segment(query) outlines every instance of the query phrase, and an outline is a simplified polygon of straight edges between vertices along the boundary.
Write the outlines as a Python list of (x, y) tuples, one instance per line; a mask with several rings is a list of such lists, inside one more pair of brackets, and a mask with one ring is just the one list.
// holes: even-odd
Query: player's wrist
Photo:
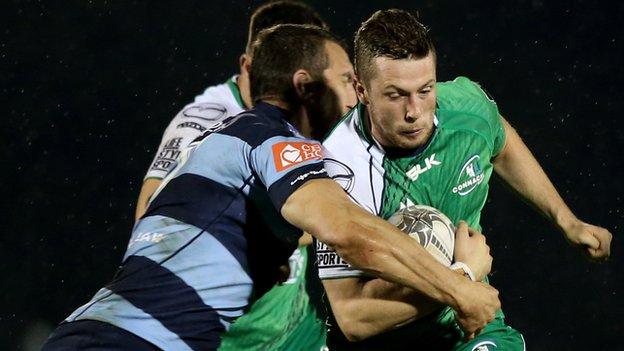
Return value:
[(562, 209), (553, 215), (554, 221), (553, 221), (555, 225), (562, 233), (566, 234), (580, 221), (567, 207)]
[(463, 276), (469, 279), (475, 283), (476, 279), (475, 275), (472, 270), (466, 263), (462, 262), (455, 262), (449, 267), (453, 270), (460, 273)]
[(456, 311), (464, 311), (466, 307), (471, 305), (470, 296), (470, 290), (471, 292), (473, 282), (465, 278), (461, 275), (453, 271), (451, 283), (449, 286), (449, 292), (448, 290), (449, 297), (448, 301), (444, 301), (443, 303), (449, 306)]

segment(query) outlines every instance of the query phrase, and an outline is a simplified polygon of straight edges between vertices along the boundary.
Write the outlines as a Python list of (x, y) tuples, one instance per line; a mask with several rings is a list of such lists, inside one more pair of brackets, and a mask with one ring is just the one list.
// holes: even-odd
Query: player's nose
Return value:
[(408, 101), (406, 114), (406, 118), (405, 118), (407, 122), (413, 122), (421, 116), (423, 109), (423, 104), (420, 98), (418, 98), (417, 94), (410, 94)]

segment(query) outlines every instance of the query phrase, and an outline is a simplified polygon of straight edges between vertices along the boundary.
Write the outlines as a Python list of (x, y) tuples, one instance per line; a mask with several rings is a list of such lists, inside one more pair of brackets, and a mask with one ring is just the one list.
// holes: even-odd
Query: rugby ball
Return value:
[(432, 207), (423, 205), (412, 205), (404, 208), (398, 211), (389, 218), (388, 221), (413, 238), (430, 253), (441, 263), (447, 266), (451, 265), (453, 258), (455, 235), (455, 227), (448, 217), (438, 210)]

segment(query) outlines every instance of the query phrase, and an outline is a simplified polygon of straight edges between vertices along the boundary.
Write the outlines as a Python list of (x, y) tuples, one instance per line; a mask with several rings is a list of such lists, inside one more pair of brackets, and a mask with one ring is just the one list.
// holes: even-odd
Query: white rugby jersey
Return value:
[(176, 161), (182, 150), (207, 129), (214, 126), (227, 117), (237, 115), (245, 109), (236, 81), (239, 75), (235, 75), (222, 84), (209, 87), (200, 95), (196, 96), (194, 102), (185, 106), (170, 122), (163, 135), (160, 145), (144, 179), (153, 178), (162, 179), (176, 167)]

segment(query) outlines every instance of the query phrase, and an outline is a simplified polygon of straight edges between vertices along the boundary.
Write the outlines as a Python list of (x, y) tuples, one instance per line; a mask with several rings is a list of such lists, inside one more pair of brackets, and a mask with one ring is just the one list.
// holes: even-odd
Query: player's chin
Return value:
[(418, 137), (419, 138), (404, 135), (400, 135), (395, 143), (399, 148), (404, 149), (415, 149), (423, 145), (425, 140), (421, 140), (424, 138)]

